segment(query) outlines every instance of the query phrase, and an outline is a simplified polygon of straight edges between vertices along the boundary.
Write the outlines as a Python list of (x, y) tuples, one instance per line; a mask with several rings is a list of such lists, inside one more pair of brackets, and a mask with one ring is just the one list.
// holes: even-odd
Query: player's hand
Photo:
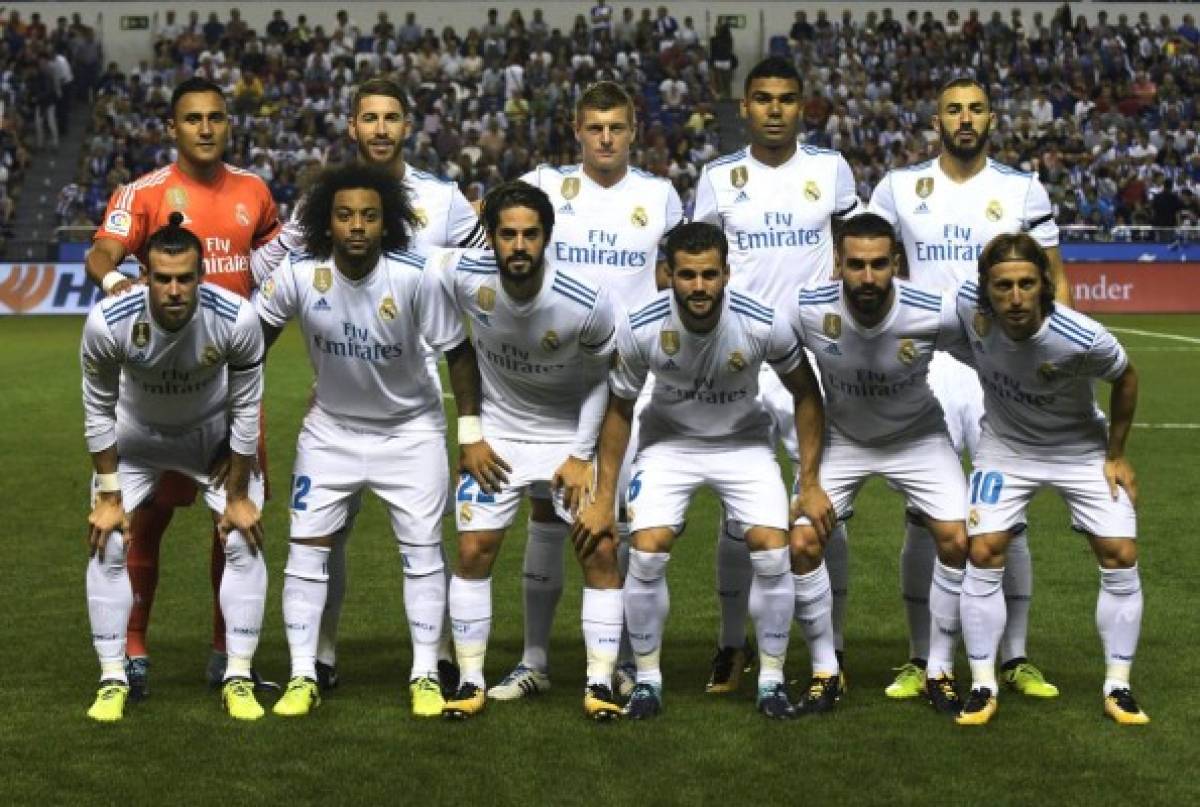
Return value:
[(484, 439), (474, 443), (460, 445), (459, 471), (469, 473), (476, 481), (481, 490), (487, 494), (495, 494), (501, 492), (503, 486), (508, 480), (508, 473), (512, 470), (510, 465), (501, 457), (493, 451), (489, 443)]
[(1137, 491), (1137, 484), (1135, 474), (1132, 466), (1127, 459), (1123, 458), (1105, 460), (1104, 475), (1109, 487), (1113, 501), (1118, 499), (1120, 488), (1124, 488), (1132, 504), (1136, 507)]
[(595, 480), (593, 463), (570, 455), (554, 473), (551, 482), (552, 489), (556, 491), (562, 490), (563, 504), (564, 508), (573, 515), (577, 515), (580, 509), (591, 502), (594, 496)]
[(127, 278), (114, 284), (108, 294), (109, 297), (117, 297), (136, 288), (133, 280)]
[(809, 520), (822, 542), (826, 541), (836, 526), (837, 518), (831, 502), (823, 488), (818, 484), (810, 484), (801, 487), (798, 495), (794, 498), (792, 507), (795, 514), (792, 520), (794, 522), (796, 517), (803, 516)]
[(223, 542), (227, 539), (229, 533), (236, 530), (244, 535), (252, 554), (256, 554), (262, 548), (264, 536), (261, 520), (261, 512), (255, 503), (247, 497), (228, 497), (225, 510), (217, 524), (218, 532)]
[(114, 531), (129, 532), (130, 522), (124, 509), (122, 497), (119, 493), (100, 493), (88, 518), (89, 530), (88, 536), (89, 556), (103, 555), (108, 537)]
[(593, 553), (601, 540), (610, 536), (615, 538), (616, 530), (615, 510), (612, 497), (594, 498), (581, 508), (571, 525), (569, 534), (578, 557), (583, 560)]

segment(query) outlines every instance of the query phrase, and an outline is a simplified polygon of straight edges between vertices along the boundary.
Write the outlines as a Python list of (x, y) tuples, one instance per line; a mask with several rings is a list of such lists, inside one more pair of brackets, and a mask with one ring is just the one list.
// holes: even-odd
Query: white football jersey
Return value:
[(85, 324), (81, 348), (86, 440), (92, 454), (115, 443), (117, 416), (125, 423), (134, 423), (169, 434), (191, 430), (213, 418), (227, 414), (231, 422), (230, 446), (235, 453), (254, 456), (259, 434), (259, 410), (263, 389), (262, 365), (264, 346), (261, 328), (251, 303), (238, 295), (214, 285), (200, 283), (196, 310), (188, 323), (175, 333), (160, 328), (149, 311), (149, 288), (137, 285), (131, 292), (102, 300), (91, 310)]
[(1070, 459), (1107, 449), (1107, 420), (1095, 401), (1094, 380), (1116, 381), (1129, 365), (1123, 346), (1100, 323), (1067, 307), (1057, 306), (1033, 337), (1017, 342), (1009, 339), (991, 317), (977, 310), (979, 289), (974, 281), (967, 281), (957, 293), (958, 319), (970, 346), (969, 362), (976, 368), (985, 396), (980, 453), (995, 451), (1022, 456), (1034, 455), (1048, 459)]
[(547, 259), (540, 290), (533, 300), (518, 302), (503, 289), (494, 253), (482, 250), (447, 250), (432, 257), (456, 306), (470, 323), (482, 380), (483, 435), (522, 441), (574, 443), (589, 456), (596, 439), (598, 420), (583, 428), (589, 434), (580, 434), (582, 403), (597, 386), (603, 384), (608, 361), (615, 347), (615, 311), (605, 291)]
[(850, 215), (859, 205), (852, 171), (841, 153), (800, 144), (792, 158), (776, 168), (765, 165), (752, 158), (749, 147), (716, 159), (704, 166), (698, 181), (693, 219), (722, 227), (729, 242), (730, 286), (752, 295), (772, 306), (790, 306), (798, 288), (831, 278), (834, 265), (834, 250), (830, 218)]
[(718, 323), (712, 332), (698, 335), (687, 330), (681, 319), (672, 289), (661, 291), (653, 302), (623, 319), (618, 337), (619, 361), (609, 375), (610, 390), (623, 399), (636, 399), (651, 372), (654, 376), (653, 391), (639, 418), (639, 450), (651, 445), (668, 441), (690, 451), (718, 451), (724, 446), (768, 443), (771, 418), (757, 401), (760, 367), (764, 361), (785, 375), (797, 367), (803, 359), (802, 349), (786, 317), (777, 314), (763, 302), (726, 287)]
[(656, 294), (655, 269), (660, 241), (682, 220), (682, 202), (670, 181), (631, 167), (618, 183), (608, 188), (598, 185), (587, 176), (580, 165), (557, 167), (543, 164), (520, 178), (547, 193), (555, 210), (555, 221), (547, 253), (556, 264), (607, 290), (614, 304), (626, 312), (639, 307)]
[(940, 293), (954, 291), (964, 281), (977, 279), (978, 259), (987, 243), (997, 235), (1027, 232), (1045, 248), (1057, 247), (1059, 235), (1047, 192), (1035, 174), (1022, 172), (988, 158), (985, 168), (962, 184), (952, 181), (942, 171), (938, 158), (887, 173), (874, 190), (868, 209), (895, 225), (906, 252), (910, 281), (923, 288)]
[[(423, 256), (440, 247), (487, 247), (486, 233), (473, 208), (453, 182), (443, 180), (407, 165), (404, 174), (404, 185), (418, 220), (418, 225), (407, 250)], [(259, 285), (290, 253), (301, 253), (307, 250), (299, 221), (305, 198), (300, 197), (278, 237), (252, 254), (252, 270)]]
[(282, 327), (292, 318), (298, 318), (316, 379), (314, 406), (348, 427), (387, 434), (446, 430), (441, 393), (426, 369), (421, 339), (439, 351), (453, 348), (467, 337), (460, 319), (434, 272), (424, 272), (425, 259), (412, 253), (396, 252), (383, 254), (368, 276), (353, 282), (337, 271), (332, 259), (321, 261), (302, 254), (291, 254), (262, 286), (255, 302), (260, 318), (271, 327)]
[(935, 349), (943, 349), (962, 340), (953, 296), (931, 294), (897, 278), (891, 310), (879, 324), (869, 329), (859, 323), (848, 309), (840, 280), (800, 290), (790, 313), (792, 325), (806, 348), (813, 353), (821, 375), (828, 427), (858, 443), (872, 447), (947, 431), (942, 410), (927, 381), (928, 368)]

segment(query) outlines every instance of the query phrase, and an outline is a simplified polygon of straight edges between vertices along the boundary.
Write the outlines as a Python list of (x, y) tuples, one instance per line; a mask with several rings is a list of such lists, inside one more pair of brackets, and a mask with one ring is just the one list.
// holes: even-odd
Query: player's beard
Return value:
[(856, 312), (867, 317), (873, 317), (878, 314), (889, 298), (892, 287), (890, 283), (885, 287), (875, 286), (861, 286), (856, 289), (845, 289), (849, 299), (851, 308)]
[[(973, 146), (959, 146), (954, 138), (963, 127), (959, 127), (950, 133), (942, 126), (941, 133), (941, 140), (943, 149), (956, 159), (962, 162), (969, 162), (973, 160), (983, 151), (987, 148), (990, 129), (990, 122), (978, 132)], [(973, 126), (970, 131), (974, 131)]]
[[(688, 317), (701, 323), (707, 323), (719, 314), (723, 303), (724, 289), (713, 295), (682, 295), (675, 289), (673, 292), (678, 309), (687, 313)], [(707, 313), (703, 315), (698, 315), (694, 313), (689, 305), (689, 301), (699, 299), (712, 300)]]
[[(507, 256), (499, 268), (503, 279), (512, 284), (521, 285), (541, 276), (544, 263), (544, 253), (539, 253), (536, 257), (530, 253), (522, 251)], [(529, 268), (522, 272), (514, 273), (509, 267), (509, 263), (518, 259), (529, 261)]]
[(371, 153), (371, 144), (382, 145), (381, 141), (360, 140), (357, 141), (360, 160), (365, 164), (381, 166), (385, 168), (392, 168), (401, 160), (402, 152), (401, 144), (391, 141), (387, 141), (392, 150), (386, 159), (380, 160)]

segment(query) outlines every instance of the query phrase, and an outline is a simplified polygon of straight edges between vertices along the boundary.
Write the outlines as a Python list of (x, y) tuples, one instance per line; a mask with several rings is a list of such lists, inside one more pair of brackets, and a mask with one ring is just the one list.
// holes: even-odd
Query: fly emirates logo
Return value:
[(209, 274), (243, 273), (250, 271), (250, 263), (248, 255), (239, 252), (233, 253), (232, 239), (213, 237), (206, 237), (205, 242), (205, 256), (203, 260), (205, 272)]

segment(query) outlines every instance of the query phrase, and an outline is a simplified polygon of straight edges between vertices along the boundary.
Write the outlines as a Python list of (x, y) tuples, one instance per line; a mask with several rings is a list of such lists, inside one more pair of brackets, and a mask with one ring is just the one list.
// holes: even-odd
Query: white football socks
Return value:
[(1129, 688), (1130, 673), (1139, 638), (1143, 606), (1143, 597), (1138, 566), (1119, 569), (1100, 569), (1101, 585), (1096, 608), (1096, 622), (1104, 648), (1106, 667), (1104, 686), (1105, 696), (1115, 689)]
[(965, 570), (952, 568), (936, 561), (929, 597), (929, 607), (931, 618), (930, 650), (926, 671), (928, 679), (953, 674), (954, 653), (961, 630), (960, 609), (960, 598)]
[(962, 584), (961, 605), (962, 632), (971, 670), (973, 689), (988, 688), (994, 696), (998, 691), (995, 669), (996, 652), (1006, 619), (1006, 611), (1002, 585), (1004, 577), (1004, 568), (996, 569), (979, 568), (968, 562)]
[(447, 586), (441, 542), (430, 545), (401, 544), (400, 550), (403, 561), (405, 610), (413, 649), (413, 660), (409, 680), (416, 680), (423, 677), (437, 677), (437, 666), (440, 642), (443, 635), (443, 622), (447, 608)]
[(225, 555), (225, 567), (219, 595), (222, 612), (226, 623), (227, 662), (224, 680), (250, 677), (252, 660), (259, 640), (264, 614), (267, 589), (267, 569), (261, 549), (253, 553), (241, 532), (233, 531), (226, 536), (224, 549)]
[(121, 533), (115, 531), (109, 534), (104, 551), (89, 559), (86, 568), (86, 594), (92, 639), (101, 667), (101, 680), (113, 680), (127, 683), (124, 664), (126, 631), (133, 600), (132, 589), (126, 566), (126, 544)]
[(456, 575), (451, 578), (448, 596), (456, 656), (460, 667), (460, 682), (472, 683), (481, 689), (485, 689), (484, 665), (492, 618), (491, 577), (480, 580), (467, 580)]
[(330, 548), (291, 541), (284, 574), (283, 597), (283, 618), (291, 659), (291, 677), (303, 677), (316, 681), (315, 665), (318, 641), (326, 600), (329, 578), (328, 568), (331, 555)]
[(564, 585), (564, 549), (569, 526), (560, 522), (536, 522), (531, 520), (528, 524), (528, 537), (524, 556), (523, 587), (524, 609), (524, 645), (522, 664), (542, 672), (548, 672), (548, 652), (554, 618)]
[(813, 674), (829, 675), (838, 674), (840, 666), (836, 655), (831, 616), (832, 606), (832, 593), (826, 563), (811, 572), (793, 575), (794, 594), (794, 618), (801, 628), (809, 651)]
[(660, 662), (662, 636), (670, 605), (665, 573), (670, 557), (669, 553), (652, 553), (631, 549), (630, 562), (623, 593), (624, 613), (637, 668), (637, 682), (659, 686), (663, 683)]
[(587, 661), (587, 683), (610, 686), (616, 663), (623, 623), (623, 602), (621, 589), (599, 589), (584, 587), (581, 610), (581, 622)]

